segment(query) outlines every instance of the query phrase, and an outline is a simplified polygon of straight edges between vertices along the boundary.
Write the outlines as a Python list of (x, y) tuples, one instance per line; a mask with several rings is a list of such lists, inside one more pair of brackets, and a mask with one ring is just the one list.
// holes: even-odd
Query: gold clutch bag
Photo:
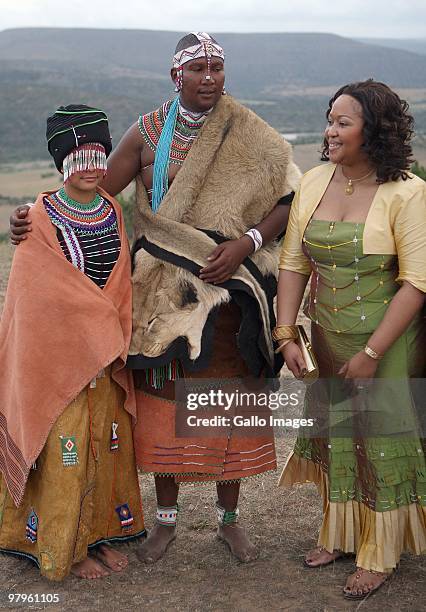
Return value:
[(319, 370), (316, 358), (312, 348), (311, 344), (307, 335), (302, 325), (297, 325), (298, 331), (299, 336), (297, 342), (301, 351), (303, 358), (305, 362), (307, 371), (302, 380), (308, 384), (314, 382), (319, 376)]

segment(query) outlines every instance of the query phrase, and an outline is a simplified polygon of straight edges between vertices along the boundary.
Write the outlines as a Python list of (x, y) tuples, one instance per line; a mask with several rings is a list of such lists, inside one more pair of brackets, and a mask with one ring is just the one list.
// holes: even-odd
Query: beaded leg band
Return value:
[(239, 514), (239, 510), (238, 507), (231, 511), (227, 511), (216, 502), (216, 506), (218, 521), (220, 526), (225, 526), (237, 523)]
[(177, 522), (177, 517), (179, 509), (177, 503), (175, 506), (169, 507), (164, 507), (158, 506), (156, 513), (156, 523), (162, 525), (166, 526), (175, 527)]

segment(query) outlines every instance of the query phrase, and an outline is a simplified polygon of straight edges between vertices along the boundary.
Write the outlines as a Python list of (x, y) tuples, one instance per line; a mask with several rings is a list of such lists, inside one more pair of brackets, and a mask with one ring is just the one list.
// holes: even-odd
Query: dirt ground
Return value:
[[(114, 574), (102, 580), (87, 582), (71, 576), (59, 585), (40, 578), (38, 571), (30, 562), (0, 555), (0, 610), (105, 610), (196, 611), (242, 611), (341, 612), (363, 610), (398, 612), (424, 610), (426, 590), (426, 559), (405, 555), (398, 572), (376, 595), (361, 603), (348, 602), (340, 595), (346, 576), (354, 570), (353, 560), (345, 560), (319, 570), (302, 568), (304, 552), (315, 545), (321, 518), (321, 502), (313, 485), (298, 486), (290, 490), (277, 488), (277, 474), (272, 473), (262, 478), (254, 478), (243, 483), (240, 503), (241, 519), (260, 551), (259, 559), (247, 566), (236, 561), (225, 546), (215, 538), (214, 485), (185, 485), (181, 490), (178, 538), (170, 547), (166, 557), (153, 566), (144, 566), (135, 557), (136, 543), (120, 547), (129, 555), (130, 565), (122, 574)], [(155, 507), (153, 478), (143, 475), (141, 482), (147, 529), (152, 526)], [(0, 308), (4, 298), (12, 250), (6, 243), (0, 243)], [(9, 604), (8, 596), (20, 593), (37, 595), (58, 594), (58, 604), (27, 603), (23, 604)], [(280, 469), (291, 449), (294, 438), (294, 433), (277, 437), (277, 447)]]

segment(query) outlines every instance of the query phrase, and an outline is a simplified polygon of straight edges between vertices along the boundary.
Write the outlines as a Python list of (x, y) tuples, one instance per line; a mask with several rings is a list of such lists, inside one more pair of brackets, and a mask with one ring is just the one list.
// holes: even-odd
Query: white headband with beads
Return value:
[(107, 159), (105, 149), (100, 143), (87, 143), (76, 148), (63, 159), (63, 167), (64, 183), (73, 175), (79, 172), (87, 171), (92, 168), (96, 170), (102, 170), (105, 177), (107, 169)]
[(219, 46), (216, 42), (214, 42), (209, 34), (205, 32), (190, 32), (197, 38), (199, 43), (181, 50), (173, 56), (173, 67), (178, 68), (187, 62), (196, 59), (208, 57), (218, 57), (224, 61), (225, 59), (223, 48)]

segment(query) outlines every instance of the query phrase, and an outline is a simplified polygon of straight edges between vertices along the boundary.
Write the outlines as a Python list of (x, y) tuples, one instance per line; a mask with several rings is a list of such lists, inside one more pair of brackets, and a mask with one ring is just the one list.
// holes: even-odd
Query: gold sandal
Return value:
[(370, 588), (367, 592), (357, 593), (352, 593), (353, 589), (358, 590), (356, 585), (353, 585), (352, 588), (345, 586), (343, 590), (343, 594), (346, 599), (353, 600), (361, 600), (366, 598), (379, 589), (387, 582), (390, 577), (394, 572), (388, 573), (380, 572), (372, 570), (367, 570), (357, 566), (356, 572), (350, 576), (348, 579), (355, 574), (355, 581), (359, 582), (363, 575), (368, 574), (379, 576), (383, 578), (377, 585)]

